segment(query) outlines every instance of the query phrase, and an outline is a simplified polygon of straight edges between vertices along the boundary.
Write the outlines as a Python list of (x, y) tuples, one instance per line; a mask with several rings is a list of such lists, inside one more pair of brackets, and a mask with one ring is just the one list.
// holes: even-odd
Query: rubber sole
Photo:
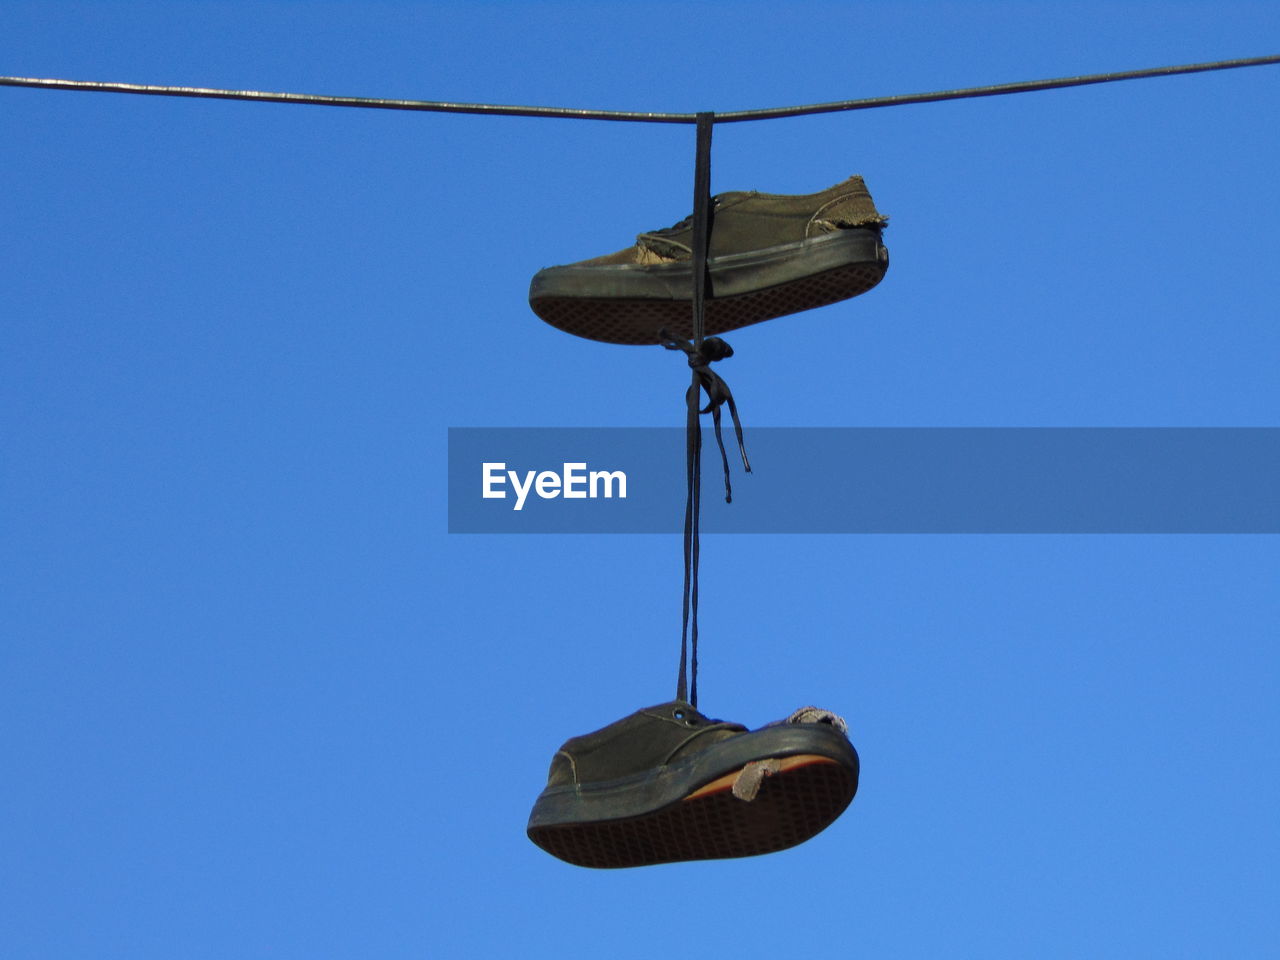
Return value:
[(533, 842), (557, 858), (579, 866), (597, 868), (622, 868), (681, 861), (746, 857), (778, 851), (800, 844), (827, 828), (848, 806), (857, 790), (857, 770), (820, 755), (787, 758), (778, 772), (764, 778), (755, 799), (746, 802), (734, 796), (731, 789), (736, 773), (718, 778), (687, 797), (646, 814), (617, 820), (530, 827), (528, 833)]
[[(888, 251), (880, 242), (878, 229), (855, 228), (813, 239), (748, 253), (715, 258), (708, 262), (709, 284), (704, 333), (715, 335), (774, 318), (834, 303), (867, 292), (879, 283), (888, 268)], [(552, 267), (539, 272), (532, 281), (529, 299), (533, 311), (546, 322), (569, 333), (604, 342), (639, 345), (660, 343), (659, 331), (664, 328), (677, 337), (692, 338), (692, 268), (688, 262), (650, 266), (617, 265)]]

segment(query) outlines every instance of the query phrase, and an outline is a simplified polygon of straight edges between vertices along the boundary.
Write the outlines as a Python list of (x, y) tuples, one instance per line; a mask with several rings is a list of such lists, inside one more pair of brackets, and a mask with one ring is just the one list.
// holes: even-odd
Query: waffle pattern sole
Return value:
[(822, 831), (847, 808), (857, 789), (856, 775), (842, 764), (825, 759), (765, 777), (754, 801), (736, 799), (729, 788), (671, 804), (647, 814), (626, 819), (530, 828), (529, 839), (555, 857), (580, 867), (621, 868), (680, 861), (746, 857), (794, 847)]
[[(530, 302), (539, 317), (561, 330), (590, 339), (620, 344), (643, 345), (660, 343), (658, 331), (664, 328), (679, 338), (692, 339), (692, 308), (690, 300), (632, 299), (596, 299), (561, 297), (544, 297)], [(885, 274), (885, 265), (863, 262), (843, 266), (778, 286), (732, 297), (708, 299), (705, 305), (705, 335), (712, 336), (778, 317), (830, 304), (862, 294), (877, 285)]]

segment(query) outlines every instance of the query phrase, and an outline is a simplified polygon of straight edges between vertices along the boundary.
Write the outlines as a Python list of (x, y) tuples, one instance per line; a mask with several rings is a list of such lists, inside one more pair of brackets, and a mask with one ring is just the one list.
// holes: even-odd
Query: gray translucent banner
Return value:
[[(746, 433), (754, 474), (746, 475), (728, 432), (734, 501), (725, 504), (722, 464), (710, 429), (704, 430), (702, 531), (712, 533), (1280, 533), (1280, 428), (755, 428)], [(683, 428), (453, 428), (449, 430), (448, 530), (452, 533), (681, 533), (685, 498), (685, 437)]]

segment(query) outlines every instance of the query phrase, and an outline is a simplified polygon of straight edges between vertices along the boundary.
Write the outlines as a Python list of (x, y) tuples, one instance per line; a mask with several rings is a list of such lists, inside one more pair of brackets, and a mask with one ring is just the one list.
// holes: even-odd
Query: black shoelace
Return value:
[[(698, 629), (698, 588), (701, 462), (701, 413), (711, 413), (725, 477), (726, 502), (732, 502), (729, 464), (722, 436), (720, 407), (728, 405), (745, 471), (751, 472), (736, 404), (726, 382), (710, 368), (710, 363), (733, 356), (733, 350), (722, 338), (704, 338), (707, 273), (711, 212), (710, 181), (710, 151), (714, 113), (697, 113), (692, 255), (693, 285), (693, 342), (678, 340), (664, 329), (659, 335), (664, 348), (683, 351), (692, 370), (692, 382), (686, 393), (686, 468), (687, 490), (684, 529), (684, 580), (681, 649), (676, 697), (697, 707)], [(708, 397), (707, 407), (700, 407), (699, 399), (704, 390)]]
[[(719, 337), (706, 338), (699, 349), (692, 342), (679, 340), (664, 329), (659, 333), (661, 345), (668, 349), (684, 351), (693, 372), (693, 382), (686, 393), (686, 402), (694, 419), (689, 442), (697, 441), (695, 452), (700, 449), (700, 431), (697, 418), (699, 414), (711, 413), (724, 474), (726, 503), (732, 503), (731, 473), (722, 433), (721, 406), (728, 406), (745, 471), (751, 473), (751, 468), (745, 449), (743, 431), (733, 396), (726, 382), (708, 364), (733, 356), (733, 348)], [(698, 408), (699, 390), (705, 391), (708, 399), (707, 407)]]

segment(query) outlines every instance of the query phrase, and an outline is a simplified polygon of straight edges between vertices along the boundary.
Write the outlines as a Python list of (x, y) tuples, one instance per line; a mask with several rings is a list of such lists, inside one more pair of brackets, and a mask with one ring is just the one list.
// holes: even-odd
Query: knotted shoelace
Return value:
[[(751, 467), (745, 448), (743, 430), (733, 395), (724, 379), (710, 368), (710, 363), (733, 356), (733, 348), (725, 341), (717, 336), (704, 340), (700, 349), (689, 341), (678, 340), (665, 329), (660, 331), (661, 345), (667, 349), (683, 351), (693, 372), (694, 379), (686, 394), (686, 404), (699, 414), (711, 413), (714, 431), (721, 457), (725, 483), (725, 503), (732, 503), (731, 473), (722, 433), (721, 406), (728, 406), (745, 472), (750, 473)], [(705, 391), (708, 401), (706, 407), (698, 408), (699, 391)], [(700, 429), (696, 435), (700, 450)]]

